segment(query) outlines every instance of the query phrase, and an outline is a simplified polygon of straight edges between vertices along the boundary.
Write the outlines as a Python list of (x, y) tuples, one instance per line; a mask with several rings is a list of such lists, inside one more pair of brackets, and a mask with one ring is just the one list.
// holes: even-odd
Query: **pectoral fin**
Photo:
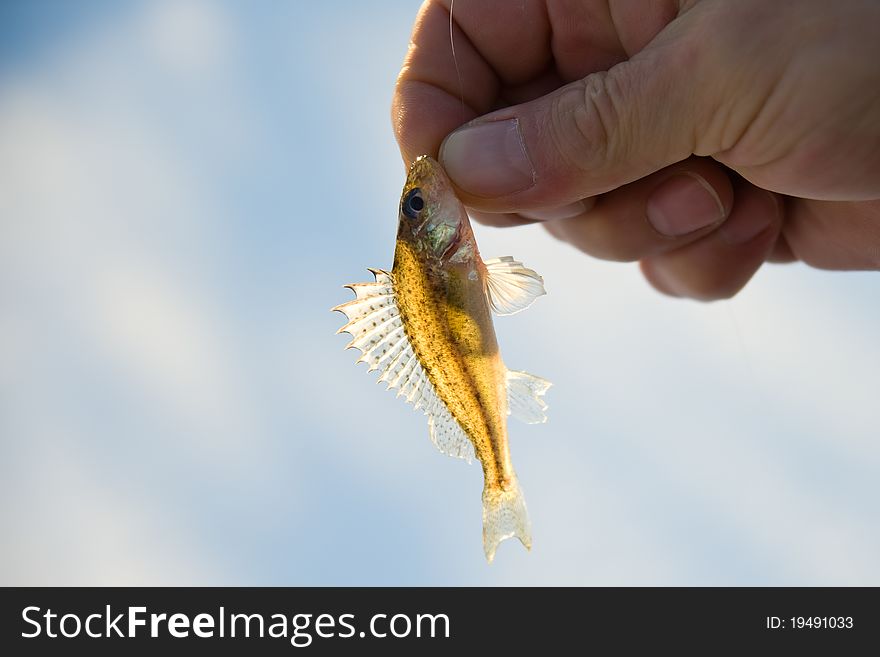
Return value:
[(546, 294), (543, 283), (543, 278), (534, 271), (523, 266), (521, 262), (514, 260), (510, 255), (499, 258), (495, 258), (484, 261), (488, 274), (487, 294), (489, 303), (494, 312), (499, 315), (510, 315), (525, 309), (532, 304), (537, 297)]

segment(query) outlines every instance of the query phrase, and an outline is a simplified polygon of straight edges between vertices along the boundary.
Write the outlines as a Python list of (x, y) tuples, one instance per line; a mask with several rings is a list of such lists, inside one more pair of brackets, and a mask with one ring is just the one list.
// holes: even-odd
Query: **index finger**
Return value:
[[(410, 47), (396, 85), (392, 106), (393, 127), (403, 158), (408, 166), (418, 155), (427, 154), (436, 157), (441, 143), (447, 134), (464, 123), (490, 111), (497, 99), (502, 86), (521, 84), (541, 74), (551, 61), (549, 24), (544, 3), (539, 0), (525, 0), (512, 13), (510, 0), (489, 0), (452, 4), (455, 0), (427, 0), (420, 9), (411, 38)], [(452, 23), (452, 38), (450, 38), (450, 19)]]

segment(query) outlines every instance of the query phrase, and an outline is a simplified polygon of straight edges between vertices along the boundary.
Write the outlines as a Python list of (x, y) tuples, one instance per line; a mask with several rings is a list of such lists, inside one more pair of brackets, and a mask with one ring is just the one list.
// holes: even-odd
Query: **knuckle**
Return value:
[(607, 165), (618, 157), (625, 141), (624, 128), (621, 118), (621, 88), (618, 76), (613, 71), (593, 73), (580, 81), (571, 85), (558, 97), (551, 125), (554, 146), (565, 163), (579, 170), (587, 171)]
[(581, 151), (591, 158), (596, 158), (602, 161), (607, 160), (611, 144), (615, 110), (613, 104), (609, 99), (606, 90), (607, 73), (601, 73), (588, 76), (582, 81), (580, 91), (580, 100), (571, 115), (571, 128), (580, 141)]

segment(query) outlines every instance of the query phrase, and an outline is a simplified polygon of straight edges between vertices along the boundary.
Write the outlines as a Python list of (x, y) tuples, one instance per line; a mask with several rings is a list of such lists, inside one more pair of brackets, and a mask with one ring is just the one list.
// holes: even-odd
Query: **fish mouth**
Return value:
[(415, 187), (434, 186), (442, 188), (451, 188), (451, 182), (442, 166), (435, 159), (428, 155), (420, 155), (413, 162), (408, 173), (408, 182), (407, 187)]
[(432, 170), (438, 168), (442, 169), (437, 161), (429, 155), (424, 154), (415, 158), (410, 168), (411, 172), (422, 170)]

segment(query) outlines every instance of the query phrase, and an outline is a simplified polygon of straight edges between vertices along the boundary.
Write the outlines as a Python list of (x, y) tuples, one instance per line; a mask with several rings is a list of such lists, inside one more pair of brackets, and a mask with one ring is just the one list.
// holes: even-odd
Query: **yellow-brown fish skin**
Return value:
[[(492, 559), (498, 541), (515, 534), (526, 547), (531, 546), (524, 506), (510, 459), (506, 424), (508, 412), (506, 370), (500, 355), (486, 294), (487, 272), (477, 248), (467, 215), (442, 167), (429, 157), (422, 157), (413, 164), (402, 194), (400, 219), (392, 274), (396, 299), (404, 329), (412, 347), (440, 398), (472, 442), (484, 474), (484, 539), (488, 559)], [(486, 516), (506, 498), (515, 496), (521, 506), (522, 528), (499, 536), (487, 536)], [(416, 217), (407, 216), (403, 206), (412, 190), (418, 190), (425, 206)]]

